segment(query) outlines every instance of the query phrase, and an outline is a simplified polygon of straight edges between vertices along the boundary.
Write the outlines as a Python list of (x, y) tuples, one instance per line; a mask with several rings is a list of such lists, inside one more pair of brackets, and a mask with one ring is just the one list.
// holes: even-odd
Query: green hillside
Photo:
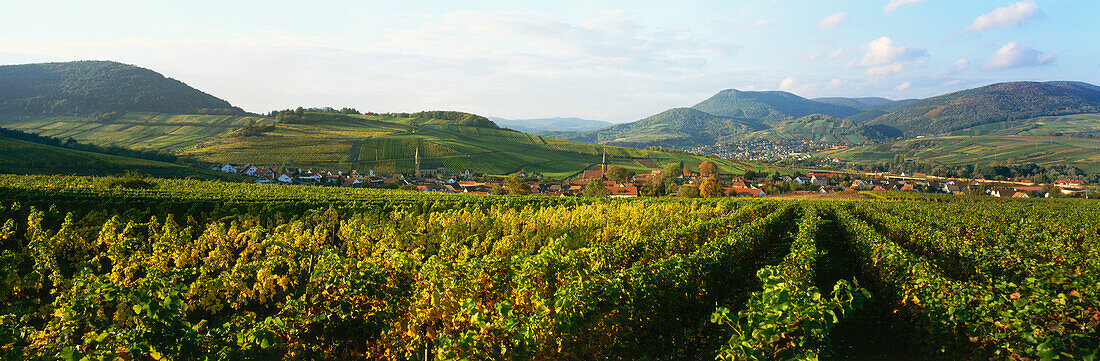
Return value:
[[(880, 111), (884, 113), (892, 112), (912, 105), (920, 101), (920, 99), (910, 99), (894, 101), (886, 98), (876, 97), (847, 98), (843, 97), (827, 97), (825, 98), (814, 98), (813, 101), (849, 107), (856, 109), (862, 112), (876, 111)], [(852, 119), (855, 115), (846, 117)]]
[(766, 122), (797, 118), (813, 114), (823, 114), (838, 117), (844, 117), (857, 114), (860, 110), (845, 106), (818, 102), (801, 97), (787, 92), (777, 91), (740, 91), (733, 89), (728, 89), (720, 92), (708, 99), (695, 105), (691, 108), (715, 115), (734, 118), (751, 119), (761, 120)]
[(882, 116), (868, 123), (894, 127), (909, 135), (927, 135), (940, 134), (995, 122), (1026, 119), (1044, 116), (1100, 112), (1100, 92), (1088, 84), (1068, 82), (1041, 83), (1037, 82), (1014, 82), (995, 84), (925, 99), (911, 106)]
[[(671, 162), (684, 162), (694, 167), (704, 159), (692, 155), (574, 142), (502, 129), (441, 124), (409, 125), (405, 118), (382, 115), (350, 115), (340, 120), (322, 120), (298, 124), (277, 124), (274, 129), (255, 136), (228, 136), (204, 142), (183, 153), (210, 162), (248, 163), (361, 170), (372, 169), (378, 172), (404, 172), (413, 168), (415, 153), (418, 147), (423, 162), (441, 162), (452, 172), (465, 168), (491, 174), (505, 174), (521, 170), (541, 173), (558, 178), (570, 176), (600, 162), (603, 152), (607, 153), (609, 163), (640, 171), (657, 169)], [(720, 165), (727, 172), (742, 172), (743, 167), (732, 162), (720, 161)]]
[(145, 112), (128, 112), (112, 118), (68, 116), (18, 116), (0, 115), (0, 127), (21, 130), (58, 138), (72, 138), (85, 143), (118, 146), (128, 148), (158, 150), (172, 152), (182, 151), (204, 141), (229, 135), (238, 130), (251, 124), (271, 124), (271, 120), (254, 116), (216, 115), (186, 115)]
[(635, 147), (658, 146), (665, 147), (688, 148), (703, 144), (713, 144), (717, 141), (767, 128), (766, 126), (756, 121), (718, 116), (690, 108), (675, 108), (635, 122), (615, 125), (593, 131), (576, 133), (562, 132), (551, 132), (543, 133), (548, 136), (594, 143), (609, 144)]
[(833, 143), (841, 143), (860, 144), (868, 141), (886, 138), (893, 136), (873, 127), (862, 126), (856, 121), (817, 114), (796, 119), (781, 121), (773, 124), (772, 128), (751, 133), (744, 137), (750, 139), (785, 140), (815, 140)]
[(80, 61), (76, 62), (15, 65), (0, 66), (0, 114), (48, 115), (89, 115), (107, 113), (142, 111), (168, 113), (193, 114), (244, 114), (242, 110), (234, 107), (225, 101), (190, 87), (181, 82), (144, 68), (108, 61)]
[(25, 174), (60, 174), (93, 175), (123, 174), (131, 171), (161, 177), (179, 178), (190, 176), (211, 179), (226, 178), (227, 175), (195, 169), (181, 165), (142, 159), (88, 152), (46, 145), (0, 136), (0, 173)]
[(1100, 125), (1100, 114), (1081, 114), (1079, 115), (1041, 117), (1016, 121), (992, 123), (953, 132), (949, 135), (916, 139), (909, 139), (878, 145), (851, 147), (820, 154), (865, 163), (890, 161), (899, 153), (908, 159), (949, 165), (984, 164), (991, 162), (1033, 163), (1046, 166), (1053, 165), (1072, 165), (1088, 172), (1100, 172)]
[[(332, 169), (373, 169), (378, 172), (406, 172), (413, 168), (415, 150), (419, 146), (423, 162), (441, 162), (453, 171), (465, 168), (488, 174), (505, 174), (523, 169), (559, 178), (569, 176), (600, 162), (602, 152), (607, 151), (609, 163), (640, 171), (660, 168), (666, 163), (683, 161), (693, 166), (701, 162), (702, 158), (689, 155), (573, 142), (500, 129), (491, 124), (487, 127), (458, 125), (465, 119), (485, 119), (473, 115), (467, 116), (430, 112), (407, 114), (339, 114), (308, 112), (301, 118), (289, 123), (261, 117), (214, 115), (182, 115), (135, 112), (111, 120), (56, 116), (34, 117), (24, 116), (0, 121), (0, 126), (61, 138), (71, 137), (85, 143), (167, 151), (211, 163), (251, 163), (275, 166), (316, 167)], [(731, 162), (720, 162), (726, 172), (741, 172), (743, 167)], [(448, 119), (431, 118), (432, 114), (441, 114)]]

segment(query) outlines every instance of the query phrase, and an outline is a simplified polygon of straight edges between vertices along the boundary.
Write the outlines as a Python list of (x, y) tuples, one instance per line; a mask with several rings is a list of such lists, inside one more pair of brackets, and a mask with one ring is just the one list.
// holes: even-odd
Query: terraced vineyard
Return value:
[(358, 189), (280, 187), (161, 179), (153, 189), (112, 188), (107, 178), (0, 176), (0, 273), (0, 351), (4, 359), (439, 359), (947, 359), (1091, 359), (1098, 349), (1100, 314), (1100, 203), (1080, 200), (984, 200), (973, 198), (892, 198), (862, 201), (694, 200), (660, 199), (616, 200), (580, 198), (439, 195)]
[[(385, 115), (341, 115), (322, 113), (307, 113), (312, 120), (300, 123), (274, 123), (273, 119), (253, 116), (187, 115), (131, 112), (112, 119), (48, 116), (44, 117), (0, 116), (0, 126), (61, 138), (71, 137), (85, 143), (171, 152), (206, 162), (346, 170), (372, 170), (385, 173), (411, 171), (418, 145), (423, 162), (440, 162), (453, 173), (465, 168), (480, 173), (501, 175), (523, 170), (540, 173), (559, 179), (572, 176), (601, 161), (603, 152), (607, 153), (609, 162), (644, 174), (674, 162), (683, 162), (694, 168), (705, 158), (691, 155), (573, 142), (493, 128), (442, 124), (432, 119), (420, 119), (420, 124), (410, 124), (410, 119)], [(747, 167), (722, 159), (711, 159), (726, 173), (743, 173)], [(257, 134), (242, 134), (241, 129), (251, 125), (272, 127)]]

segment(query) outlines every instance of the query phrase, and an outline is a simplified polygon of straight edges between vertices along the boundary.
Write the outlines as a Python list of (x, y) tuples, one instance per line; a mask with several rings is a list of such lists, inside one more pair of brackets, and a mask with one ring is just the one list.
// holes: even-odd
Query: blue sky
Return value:
[(1002, 81), (1025, 80), (1078, 80), (1100, 84), (1099, 4), (1086, 0), (962, 1), (926, 0), (794, 1), (366, 1), (174, 1), (0, 1), (0, 64), (91, 59), (113, 60), (150, 68), (255, 112), (299, 106), (349, 106), (372, 111), (460, 110), (509, 118), (573, 116), (619, 122), (636, 120), (672, 107), (689, 106), (723, 89), (786, 90), (807, 97), (836, 96), (884, 96), (895, 99), (924, 97)]

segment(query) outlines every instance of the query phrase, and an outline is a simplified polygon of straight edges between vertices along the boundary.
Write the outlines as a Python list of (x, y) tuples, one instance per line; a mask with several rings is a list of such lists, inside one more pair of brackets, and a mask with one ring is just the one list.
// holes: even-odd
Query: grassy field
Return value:
[(904, 140), (885, 144), (845, 148), (821, 153), (820, 155), (860, 162), (890, 161), (898, 153), (904, 154), (907, 159), (933, 162), (950, 165), (985, 163), (1010, 160), (1023, 163), (1035, 163), (1041, 165), (1072, 165), (1089, 172), (1100, 172), (1100, 140), (1066, 135), (1052, 135), (1052, 133), (1083, 133), (1100, 134), (1100, 114), (1084, 114), (1067, 116), (1035, 118), (1023, 121), (1004, 122), (984, 125), (954, 132), (949, 135)]
[[(332, 169), (372, 169), (378, 172), (408, 172), (414, 167), (414, 154), (419, 147), (422, 162), (441, 162), (451, 171), (467, 168), (487, 174), (506, 174), (522, 170), (560, 179), (574, 175), (601, 161), (602, 153), (607, 152), (608, 163), (641, 172), (658, 169), (669, 163), (682, 161), (694, 169), (705, 159), (696, 156), (560, 140), (506, 130), (442, 124), (426, 121), (414, 126), (406, 119), (375, 115), (356, 115), (336, 118), (319, 116), (319, 120), (301, 124), (278, 124), (275, 129), (258, 136), (238, 136), (235, 131), (251, 123), (265, 125), (273, 123), (266, 118), (248, 117), (129, 113), (117, 119), (98, 122), (72, 117), (20, 118), (0, 120), (0, 126), (58, 137), (71, 137), (81, 142), (167, 151), (214, 163), (249, 163), (276, 166), (313, 167)], [(723, 160), (714, 160), (725, 173), (741, 173), (748, 169), (745, 165)]]
[(137, 149), (149, 149), (173, 152), (180, 152), (209, 139), (225, 136), (234, 130), (247, 125), (251, 122), (263, 122), (263, 118), (243, 116), (211, 115), (179, 115), (137, 112), (131, 112), (113, 120), (92, 121), (85, 118), (61, 116), (35, 117), (18, 117), (6, 116), (0, 120), (0, 126), (12, 129), (34, 132), (42, 135), (61, 138), (73, 138), (79, 141), (100, 145), (112, 145)]
[(176, 178), (194, 176), (205, 179), (231, 179), (235, 176), (201, 170), (181, 165), (142, 159), (81, 151), (45, 145), (0, 136), (0, 173), (21, 174), (53, 174), (98, 175), (122, 174), (129, 171), (161, 177)]

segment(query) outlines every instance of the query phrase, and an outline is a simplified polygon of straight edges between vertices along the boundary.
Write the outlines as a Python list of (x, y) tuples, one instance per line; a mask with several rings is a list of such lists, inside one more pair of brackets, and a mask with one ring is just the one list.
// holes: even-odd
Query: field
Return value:
[(983, 125), (953, 132), (948, 135), (915, 139), (908, 139), (886, 144), (852, 147), (820, 153), (821, 156), (836, 157), (857, 162), (890, 162), (897, 153), (905, 154), (907, 159), (951, 165), (999, 162), (1010, 160), (1021, 163), (1034, 163), (1045, 166), (1056, 165), (1073, 165), (1087, 172), (1100, 172), (1100, 139), (1091, 139), (1067, 134), (1083, 134), (1100, 135), (1100, 114), (1082, 114), (1078, 115), (1034, 118), (1022, 121), (1011, 121)]
[(117, 175), (132, 171), (155, 176), (180, 178), (190, 176), (208, 179), (233, 179), (234, 177), (223, 174), (190, 168), (182, 165), (135, 158), (81, 151), (34, 143), (0, 136), (0, 173), (21, 174)]
[[(452, 172), (467, 168), (483, 173), (501, 175), (523, 170), (540, 173), (558, 179), (572, 176), (601, 161), (601, 152), (607, 152), (609, 163), (642, 172), (658, 169), (669, 163), (683, 161), (694, 169), (704, 159), (696, 156), (566, 141), (498, 129), (430, 123), (410, 125), (408, 119), (374, 115), (357, 115), (330, 117), (317, 113), (318, 120), (300, 124), (280, 124), (261, 135), (244, 136), (234, 132), (251, 123), (262, 125), (273, 124), (270, 119), (251, 117), (172, 115), (149, 113), (127, 113), (117, 119), (106, 121), (69, 117), (19, 118), (0, 120), (0, 126), (58, 137), (72, 137), (81, 142), (168, 151), (212, 163), (232, 163), (343, 170), (355, 169), (382, 172), (410, 172), (414, 165), (414, 155), (419, 145), (422, 162), (441, 162)], [(742, 173), (747, 168), (732, 162), (714, 159), (722, 171), (728, 173)]]
[(160, 179), (152, 190), (109, 188), (110, 178), (23, 176), (0, 176), (1, 259), (0, 350), (3, 359), (368, 359), (372, 360), (529, 359), (713, 360), (720, 359), (1091, 359), (1100, 344), (1100, 203), (1084, 200), (993, 200), (984, 198), (877, 193), (875, 199), (834, 201), (636, 199), (439, 195), (394, 191), (239, 184)]

